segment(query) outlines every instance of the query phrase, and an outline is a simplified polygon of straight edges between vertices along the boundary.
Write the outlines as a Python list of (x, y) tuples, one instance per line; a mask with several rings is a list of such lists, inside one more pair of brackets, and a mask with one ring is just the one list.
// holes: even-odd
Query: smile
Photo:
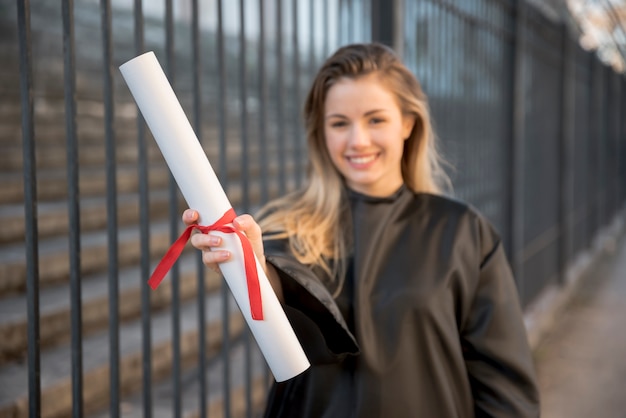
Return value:
[(360, 165), (367, 164), (375, 160), (378, 156), (378, 154), (370, 154), (372, 155), (362, 156), (350, 156), (346, 157), (349, 162), (351, 163)]

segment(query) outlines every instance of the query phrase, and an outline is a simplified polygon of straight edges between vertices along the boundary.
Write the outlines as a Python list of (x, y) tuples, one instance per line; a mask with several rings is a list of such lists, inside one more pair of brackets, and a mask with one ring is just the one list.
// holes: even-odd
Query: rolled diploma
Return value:
[[(211, 225), (232, 207), (227, 197), (154, 53), (147, 52), (121, 65), (120, 70), (176, 181), (189, 207), (199, 211), (199, 225)], [(252, 320), (245, 273), (243, 252), (239, 238), (234, 234), (211, 232), (222, 236), (224, 247), (233, 254), (230, 260), (219, 265), (229, 287), (277, 382), (289, 379), (301, 373), (311, 366), (263, 270), (255, 256), (262, 299), (264, 320)]]

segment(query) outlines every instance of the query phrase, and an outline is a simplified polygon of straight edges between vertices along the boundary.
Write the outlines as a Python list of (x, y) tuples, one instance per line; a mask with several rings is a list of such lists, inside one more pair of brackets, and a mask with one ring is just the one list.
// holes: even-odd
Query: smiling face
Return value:
[(329, 155), (334, 165), (344, 178), (348, 187), (355, 191), (368, 195), (382, 197), (392, 195), (403, 183), (401, 164), (405, 140), (409, 137), (414, 123), (414, 118), (404, 116), (394, 95), (379, 79), (375, 73), (357, 78), (341, 78), (328, 90), (324, 107), (324, 130), (325, 140)]

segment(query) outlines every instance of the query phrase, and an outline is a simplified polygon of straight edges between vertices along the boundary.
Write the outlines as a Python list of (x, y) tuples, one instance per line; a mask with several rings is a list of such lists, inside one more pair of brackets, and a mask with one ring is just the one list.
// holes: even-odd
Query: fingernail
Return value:
[(221, 260), (225, 260), (229, 258), (230, 257), (230, 253), (227, 251), (220, 251), (219, 253), (219, 257)]
[(220, 242), (220, 238), (215, 236), (210, 236), (209, 239), (209, 245), (212, 246), (218, 245)]

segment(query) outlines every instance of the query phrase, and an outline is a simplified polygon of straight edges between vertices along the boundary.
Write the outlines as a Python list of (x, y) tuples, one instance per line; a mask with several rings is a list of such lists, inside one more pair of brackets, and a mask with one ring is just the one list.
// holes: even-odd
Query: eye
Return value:
[(339, 128), (347, 126), (347, 122), (343, 120), (335, 120), (330, 123), (330, 126), (333, 128)]
[(379, 124), (384, 122), (384, 119), (380, 117), (373, 117), (370, 119), (370, 123), (373, 124)]

